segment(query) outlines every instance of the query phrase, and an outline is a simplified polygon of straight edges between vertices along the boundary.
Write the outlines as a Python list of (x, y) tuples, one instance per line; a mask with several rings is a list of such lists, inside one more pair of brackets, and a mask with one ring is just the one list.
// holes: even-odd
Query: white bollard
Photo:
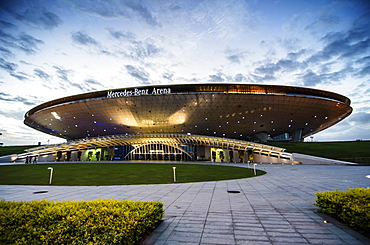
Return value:
[(50, 168), (50, 174), (49, 185), (51, 185), (52, 181), (53, 172), (53, 168), (52, 167), (48, 167), (49, 170)]
[(254, 174), (256, 177), (256, 166), (257, 164), (255, 162), (254, 167)]
[(173, 167), (173, 177), (175, 183), (176, 181), (176, 167)]

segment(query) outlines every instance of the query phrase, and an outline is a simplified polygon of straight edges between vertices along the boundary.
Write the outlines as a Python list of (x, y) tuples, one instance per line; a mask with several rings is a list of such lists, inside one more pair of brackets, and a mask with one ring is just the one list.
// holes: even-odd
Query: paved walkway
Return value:
[[(142, 244), (260, 244), (352, 244), (370, 244), (370, 240), (339, 223), (316, 212), (314, 204), (315, 192), (339, 189), (340, 190), (350, 187), (370, 187), (370, 179), (364, 177), (370, 173), (370, 166), (286, 165), (258, 165), (257, 168), (267, 171), (267, 174), (259, 177), (244, 179), (223, 181), (179, 184), (120, 186), (79, 187), (39, 186), (0, 186), (0, 199), (11, 200), (32, 200), (46, 198), (52, 200), (85, 200), (101, 198), (106, 198), (142, 200), (161, 200), (164, 204), (166, 215), (163, 222)], [(33, 194), (40, 191), (48, 191), (47, 193)], [(227, 191), (235, 191), (241, 193), (231, 193)], [(328, 223), (322, 222), (328, 219)]]

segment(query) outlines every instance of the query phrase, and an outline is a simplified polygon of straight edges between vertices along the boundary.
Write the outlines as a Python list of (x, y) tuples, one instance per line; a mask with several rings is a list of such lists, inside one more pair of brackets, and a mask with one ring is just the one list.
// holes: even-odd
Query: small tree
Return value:
[(234, 152), (230, 150), (229, 153), (229, 157), (231, 164), (233, 161), (233, 156)]
[(95, 153), (96, 159), (98, 161), (100, 161), (100, 157), (101, 153), (102, 152), (98, 151)]
[(224, 159), (224, 153), (222, 149), (220, 152), (219, 150), (219, 156), (222, 163)]
[(239, 150), (238, 152), (240, 163), (243, 163), (244, 155), (244, 151), (243, 150)]
[(65, 159), (66, 161), (70, 161), (71, 156), (71, 152), (69, 150), (66, 154)]
[(60, 151), (58, 151), (56, 155), (56, 161), (60, 161), (62, 157), (62, 152)]
[(214, 151), (212, 151), (212, 157), (214, 163), (216, 159), (216, 152)]
[(252, 162), (254, 158), (254, 155), (252, 150), (248, 150), (248, 161)]
[(92, 159), (93, 152), (91, 151), (88, 152), (87, 160), (89, 161), (93, 160)]

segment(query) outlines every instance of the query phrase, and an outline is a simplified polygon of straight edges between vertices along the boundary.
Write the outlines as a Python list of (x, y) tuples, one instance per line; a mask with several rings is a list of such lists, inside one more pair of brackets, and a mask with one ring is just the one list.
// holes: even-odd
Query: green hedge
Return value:
[(350, 188), (345, 191), (337, 191), (339, 190), (324, 192), (320, 192), (316, 193), (315, 205), (320, 207), (322, 212), (328, 214), (333, 217), (338, 219), (352, 228), (362, 233), (366, 234), (370, 234), (370, 188)]
[(120, 201), (112, 199), (105, 200), (100, 199), (92, 201), (75, 201), (57, 202), (46, 200), (26, 202), (13, 202), (0, 200), (0, 244), (134, 244), (142, 239), (143, 233), (149, 229), (153, 229), (156, 225), (164, 216), (163, 203), (156, 201)]

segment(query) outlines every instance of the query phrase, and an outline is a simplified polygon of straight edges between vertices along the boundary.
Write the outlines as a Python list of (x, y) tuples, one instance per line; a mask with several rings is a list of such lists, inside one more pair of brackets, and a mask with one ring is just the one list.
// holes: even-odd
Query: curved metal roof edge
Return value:
[[(172, 89), (176, 88), (189, 89), (193, 90), (184, 90), (183, 92), (204, 92), (206, 91), (197, 91), (196, 88), (200, 88), (202, 86), (210, 86), (215, 87), (226, 86), (227, 89), (232, 89), (232, 86), (249, 86), (262, 87), (268, 89), (281, 89), (285, 92), (289, 92), (293, 94), (300, 95), (300, 94), (305, 95), (317, 96), (319, 97), (332, 99), (340, 101), (345, 104), (350, 105), (350, 99), (340, 94), (323, 90), (301, 87), (281, 85), (252, 84), (221, 83), (202, 83), (198, 84), (186, 84), (156, 85), (142, 86), (121, 88), (104, 90), (96, 91), (74, 95), (64, 97), (46, 102), (39, 105), (31, 109), (25, 114), (25, 118), (37, 111), (56, 105), (80, 100), (84, 100), (96, 98), (103, 98), (107, 96), (107, 92), (112, 91), (117, 91), (138, 89), (159, 88), (168, 88)], [(221, 92), (221, 90), (218, 91), (212, 90), (207, 92)]]

